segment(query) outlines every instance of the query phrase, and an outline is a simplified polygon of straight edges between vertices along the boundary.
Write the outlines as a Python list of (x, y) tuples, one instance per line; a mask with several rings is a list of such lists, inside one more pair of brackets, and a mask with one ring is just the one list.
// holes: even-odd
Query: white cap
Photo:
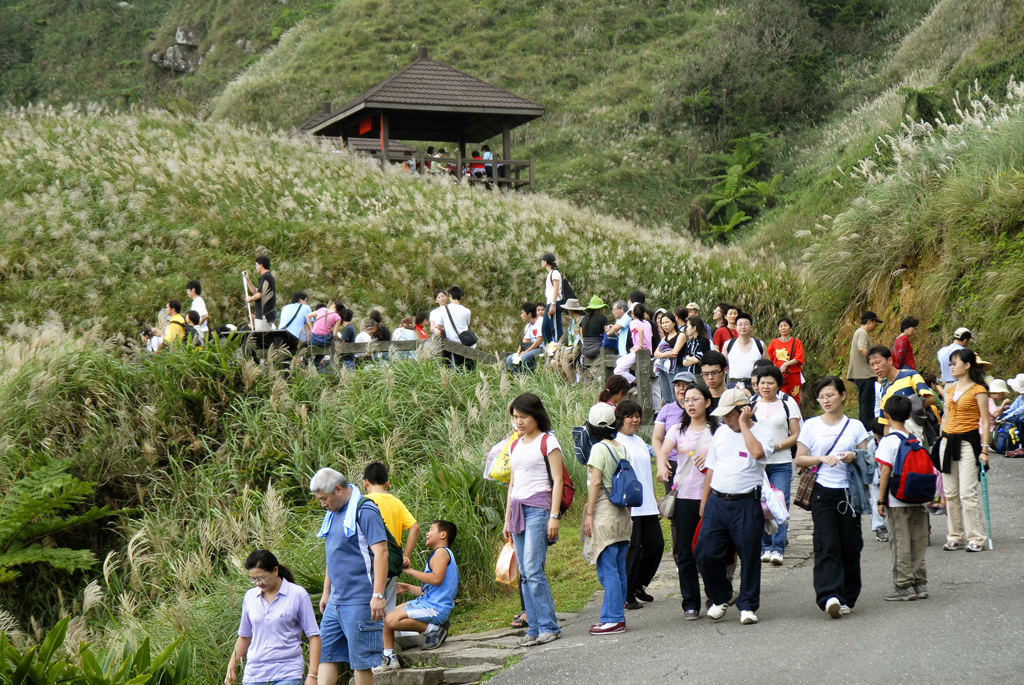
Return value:
[(1024, 372), (1016, 376), (1012, 379), (1008, 379), (1007, 383), (1011, 389), (1018, 394), (1024, 394)]
[(989, 385), (989, 393), (1004, 393), (1008, 392), (1007, 383), (1001, 379), (994, 379)]
[(953, 338), (955, 340), (961, 340), (965, 338), (971, 338), (972, 334), (970, 330), (964, 327), (961, 327), (955, 330)]
[(601, 427), (610, 428), (614, 427), (616, 421), (615, 414), (615, 409), (610, 404), (603, 402), (599, 402), (591, 407), (588, 416), (588, 423), (595, 427)]
[(725, 391), (719, 400), (718, 406), (711, 414), (716, 417), (723, 417), (731, 413), (734, 409), (749, 405), (749, 397), (740, 389), (734, 388)]

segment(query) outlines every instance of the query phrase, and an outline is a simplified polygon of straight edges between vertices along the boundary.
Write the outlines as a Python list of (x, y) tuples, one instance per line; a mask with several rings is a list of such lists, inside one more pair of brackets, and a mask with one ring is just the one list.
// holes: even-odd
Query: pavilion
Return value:
[[(327, 102), (321, 112), (300, 126), (299, 131), (310, 135), (341, 138), (346, 146), (366, 150), (366, 144), (352, 145), (354, 139), (369, 139), (379, 141), (379, 149), (384, 159), (409, 159), (407, 153), (396, 158), (391, 147), (395, 140), (452, 142), (458, 145), (458, 156), (453, 160), (459, 169), (466, 158), (466, 144), (484, 142), (500, 134), (502, 138), (501, 158), (510, 170), (529, 167), (529, 186), (533, 185), (532, 154), (530, 162), (515, 162), (511, 154), (511, 130), (544, 115), (544, 107), (429, 58), (427, 48), (419, 47), (417, 60), (333, 112)], [(503, 181), (514, 186), (528, 184), (513, 182), (511, 178)]]

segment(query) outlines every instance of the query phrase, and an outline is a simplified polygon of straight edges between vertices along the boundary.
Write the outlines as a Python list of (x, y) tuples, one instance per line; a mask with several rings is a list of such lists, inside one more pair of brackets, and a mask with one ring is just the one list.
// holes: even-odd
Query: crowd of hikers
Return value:
[[(551, 252), (539, 259), (545, 272), (543, 301), (522, 303), (519, 314), (524, 327), (518, 350), (504, 357), (510, 373), (528, 372), (545, 363), (573, 383), (593, 378), (583, 362), (611, 349), (616, 362), (584, 424), (573, 428), (572, 456), (587, 468), (580, 536), (584, 560), (593, 565), (604, 591), (600, 620), (589, 629), (594, 636), (625, 632), (627, 612), (655, 599), (647, 592), (668, 545), (677, 566), (683, 619), (722, 619), (734, 604), (744, 625), (759, 621), (761, 564), (784, 564), (791, 505), (807, 509), (813, 522), (813, 582), (816, 605), (835, 620), (854, 611), (861, 592), (862, 518), (870, 518), (872, 534), (891, 548), (891, 578), (882, 596), (889, 602), (929, 598), (926, 557), (932, 513), (946, 515), (945, 551), (980, 552), (991, 546), (985, 484), (990, 451), (1022, 457), (1019, 435), (1024, 423), (1024, 373), (1006, 381), (988, 376), (991, 365), (971, 350), (972, 331), (961, 327), (937, 354), (937, 374), (918, 370), (912, 340), (920, 322), (907, 316), (889, 347), (871, 340), (882, 320), (867, 310), (852, 335), (845, 379), (830, 374), (813, 384), (813, 396), (803, 401), (805, 350), (787, 315), (774, 321), (778, 335), (766, 343), (754, 336), (755, 318), (730, 302), (717, 303), (707, 324), (698, 303), (651, 310), (639, 289), (608, 306), (598, 295), (581, 304)], [(340, 664), (349, 664), (358, 685), (372, 683), (373, 674), (399, 669), (395, 642), (418, 633), (424, 650), (443, 644), (458, 585), (454, 523), (435, 519), (424, 536), (430, 557), (422, 571), (409, 567), (421, 531), (406, 506), (388, 492), (387, 467), (375, 461), (363, 472), (364, 495), (337, 470), (321, 468), (309, 486), (327, 512), (319, 533), (328, 551), (318, 627), (308, 594), (269, 550), (256, 550), (244, 564), (255, 587), (247, 593), (224, 683), (233, 683), (244, 659), (243, 682), (335, 685)], [(545, 406), (538, 396), (524, 392), (509, 405), (512, 434), (489, 451), (484, 476), (508, 485), (503, 531), (515, 559), (522, 609), (511, 626), (527, 630), (519, 645), (526, 647), (552, 642), (561, 635), (545, 567), (547, 551), (559, 538), (561, 520), (577, 494)], [(402, 321), (394, 336), (374, 309), (355, 333), (352, 311), (336, 300), (311, 308), (300, 291), (279, 314), (269, 259), (259, 256), (257, 285), (244, 276), (251, 331), (285, 329), (315, 349), (333, 341), (422, 340), (436, 335), (468, 346), (475, 343), (460, 287), (435, 292), (436, 309)], [(154, 352), (180, 341), (202, 344), (211, 327), (198, 280), (185, 286), (191, 305), (183, 317), (178, 300), (167, 301), (165, 328), (143, 331), (143, 340)], [(645, 349), (653, 359), (653, 426), (647, 428), (635, 378), (638, 354)], [(856, 395), (858, 420), (846, 416), (848, 393)], [(309, 667), (303, 662), (302, 634), (309, 640)], [(670, 541), (662, 536), (661, 519), (670, 522)], [(358, 360), (343, 356), (338, 362), (352, 368)], [(415, 598), (397, 606), (399, 592)], [(403, 573), (420, 585), (397, 582)], [(821, 411), (804, 417), (815, 401)]]

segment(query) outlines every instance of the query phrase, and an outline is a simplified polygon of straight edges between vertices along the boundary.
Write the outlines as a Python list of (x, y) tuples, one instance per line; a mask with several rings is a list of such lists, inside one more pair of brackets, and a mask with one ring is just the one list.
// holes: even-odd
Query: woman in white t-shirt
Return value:
[(860, 554), (863, 547), (860, 512), (853, 509), (847, 493), (849, 485), (847, 465), (855, 460), (854, 449), (866, 449), (870, 435), (860, 421), (845, 416), (842, 410), (847, 391), (842, 380), (834, 376), (827, 376), (819, 381), (814, 391), (824, 413), (805, 422), (798, 437), (796, 467), (816, 468), (817, 476), (811, 497), (811, 512), (813, 524), (814, 584), (818, 606), (835, 619), (853, 609), (861, 590)]
[[(778, 396), (783, 379), (782, 371), (773, 366), (764, 366), (754, 372), (758, 379), (756, 385), (758, 399), (755, 409), (755, 416), (759, 424), (773, 430), (775, 452), (767, 456), (766, 473), (771, 484), (784, 493), (786, 506), (790, 507), (790, 502), (794, 449), (800, 433), (801, 414), (799, 406), (793, 398), (787, 395), (784, 400)], [(762, 562), (769, 562), (775, 565), (782, 565), (787, 542), (788, 524), (781, 524), (775, 534), (765, 533), (762, 538)]]
[(561, 338), (562, 334), (561, 312), (562, 288), (563, 277), (558, 269), (555, 255), (549, 252), (541, 256), (541, 264), (547, 273), (545, 277), (545, 303), (546, 307), (542, 324), (542, 330), (545, 344), (556, 341)]
[(526, 637), (519, 641), (519, 646), (534, 646), (555, 640), (561, 633), (555, 612), (551, 591), (545, 572), (547, 547), (558, 539), (562, 485), (562, 454), (557, 439), (551, 431), (550, 419), (539, 397), (531, 393), (524, 393), (515, 398), (509, 408), (515, 429), (519, 436), (510, 449), (509, 458), (511, 469), (504, 528), (507, 539), (514, 544), (521, 577), (520, 587), (527, 614), (528, 630)]
[(718, 419), (709, 414), (713, 397), (706, 386), (692, 383), (687, 387), (683, 400), (684, 412), (679, 422), (668, 429), (658, 455), (658, 480), (667, 484), (670, 477), (669, 456), (675, 449), (678, 465), (671, 489), (675, 486), (677, 499), (673, 516), (676, 533), (674, 545), (685, 620), (697, 620), (700, 616), (700, 593), (699, 574), (692, 548), (692, 542), (701, 518), (700, 507), (705, 478), (704, 462), (707, 456), (713, 434), (719, 425)]
[(615, 411), (616, 421), (621, 425), (615, 441), (624, 446), (629, 460), (643, 489), (643, 502), (641, 506), (632, 508), (630, 512), (633, 526), (626, 559), (627, 581), (626, 609), (638, 609), (643, 606), (638, 601), (653, 602), (653, 597), (646, 592), (646, 588), (655, 577), (664, 552), (665, 542), (660, 523), (660, 515), (654, 490), (652, 467), (653, 449), (636, 433), (642, 421), (642, 407), (634, 401), (626, 400), (617, 405)]

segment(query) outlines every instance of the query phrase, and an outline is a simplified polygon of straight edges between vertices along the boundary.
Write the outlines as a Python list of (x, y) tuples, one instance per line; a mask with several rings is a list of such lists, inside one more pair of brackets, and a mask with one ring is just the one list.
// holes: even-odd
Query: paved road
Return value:
[(565, 629), (561, 640), (529, 651), (522, 661), (490, 681), (497, 684), (616, 683), (838, 683), (859, 685), (905, 683), (1024, 683), (1024, 461), (994, 457), (990, 488), (995, 550), (977, 554), (941, 551), (946, 525), (946, 517), (932, 517), (933, 530), (927, 558), (930, 598), (911, 602), (885, 602), (881, 596), (891, 584), (888, 544), (876, 542), (865, 521), (865, 547), (862, 557), (864, 590), (851, 616), (831, 620), (814, 602), (809, 514), (796, 509), (785, 567), (764, 567), (758, 625), (740, 625), (739, 612), (733, 606), (722, 620), (683, 621), (676, 575), (669, 556), (651, 590), (657, 601), (637, 611), (627, 612), (628, 632), (603, 638), (588, 635), (588, 627), (599, 619), (600, 594)]

